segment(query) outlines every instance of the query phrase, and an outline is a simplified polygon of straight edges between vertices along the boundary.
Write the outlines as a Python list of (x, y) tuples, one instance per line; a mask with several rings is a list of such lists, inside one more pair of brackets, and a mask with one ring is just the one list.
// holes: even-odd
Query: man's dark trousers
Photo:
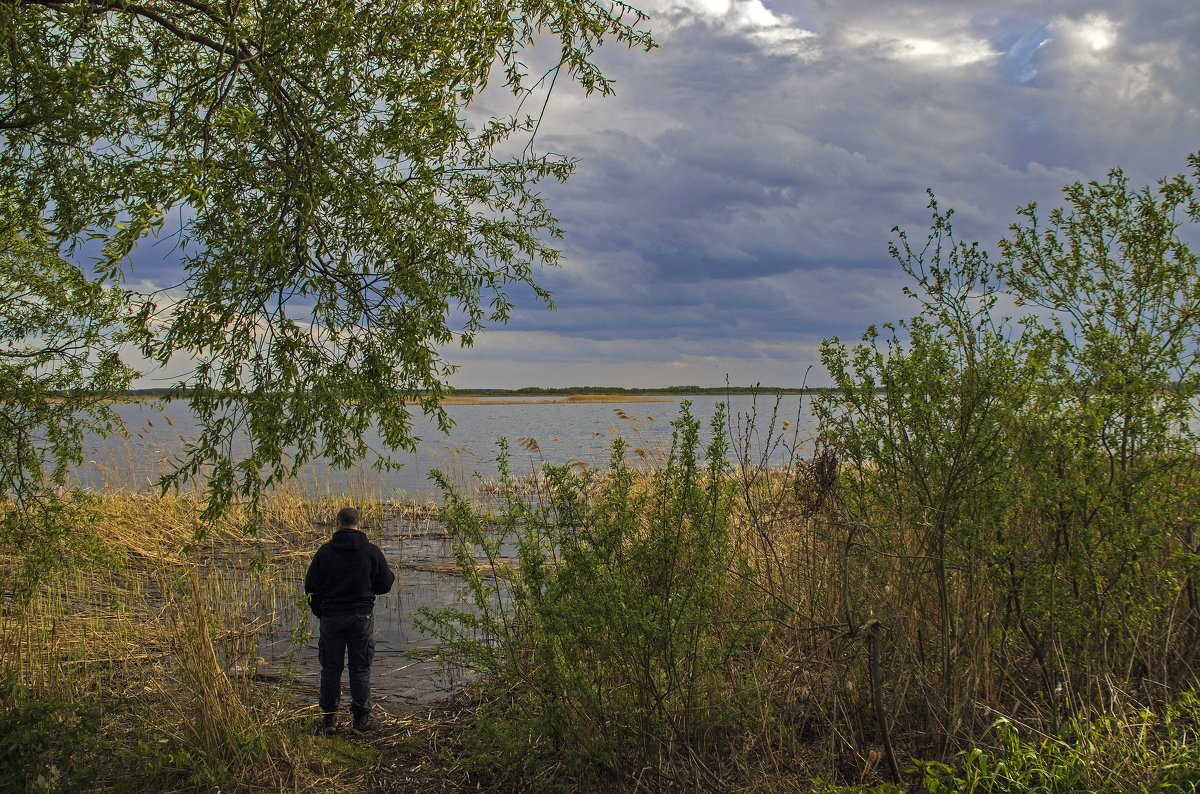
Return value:
[(348, 651), (349, 661), (349, 683), (351, 698), (351, 713), (356, 721), (370, 714), (370, 666), (374, 655), (373, 614), (350, 614), (346, 615), (324, 615), (320, 618), (318, 651), (321, 668), (319, 704), (322, 711), (328, 715), (336, 713), (340, 699), (340, 685), (344, 662)]

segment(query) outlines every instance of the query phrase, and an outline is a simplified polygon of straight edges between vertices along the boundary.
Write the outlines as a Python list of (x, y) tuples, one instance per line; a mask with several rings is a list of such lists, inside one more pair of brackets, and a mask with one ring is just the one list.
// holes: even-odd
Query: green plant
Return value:
[[(920, 608), (933, 595), (929, 609), (937, 629), (921, 632), (926, 641), (917, 656), (937, 660), (937, 684), (926, 689), (939, 735), (947, 738), (956, 731), (964, 698), (962, 648), (981, 644), (972, 634), (990, 627), (959, 614), (960, 582), (985, 580), (994, 565), (996, 544), (1005, 542), (1004, 526), (1017, 494), (1014, 435), (1030, 394), (1026, 384), (1037, 378), (1041, 358), (1022, 336), (1015, 337), (992, 313), (1000, 294), (994, 266), (979, 245), (962, 243), (954, 238), (950, 211), (942, 213), (931, 195), (932, 227), (924, 246), (916, 250), (902, 231), (891, 252), (915, 286), (904, 291), (921, 303), (921, 312), (910, 320), (885, 327), (885, 338), (872, 326), (853, 349), (833, 338), (822, 343), (822, 359), (838, 391), (817, 396), (813, 406), (824, 438), (843, 463), (841, 483), (847, 510), (847, 555), (870, 540), (877, 554), (911, 561), (903, 568), (881, 571), (880, 578), (894, 579)], [(846, 621), (852, 626), (858, 621), (852, 604), (846, 603)], [(975, 666), (984, 660), (966, 659)]]
[[(66, 267), (91, 272), (122, 303), (116, 327), (132, 330), (135, 349), (155, 364), (190, 359), (195, 365), (171, 390), (189, 400), (201, 429), (166, 480), (207, 482), (208, 520), (237, 501), (257, 507), (262, 496), (317, 455), (344, 468), (378, 452), (364, 439), (378, 431), (387, 450), (411, 449), (414, 405), (448, 428), (441, 402), (452, 368), (441, 351), (510, 316), (512, 284), (528, 285), (543, 304), (552, 302), (535, 278), (535, 267), (557, 262), (560, 229), (537, 185), (570, 176), (573, 159), (532, 149), (539, 119), (527, 112), (562, 75), (589, 93), (613, 90), (594, 57), (601, 40), (647, 51), (656, 45), (633, 7), (585, 0), (522, 0), (514, 4), (345, 2), (322, 8), (294, 0), (259, 7), (182, 2), (148, 7), (111, 2), (101, 10), (73, 3), (7, 4), (0, 12), (0, 179), (5, 187), (0, 222), (25, 234), (44, 228), (50, 254), (67, 253)], [(177, 236), (178, 286), (140, 289), (128, 278), (142, 242), (164, 232)], [(513, 93), (513, 107), (475, 119), (473, 99), (496, 83)], [(528, 51), (548, 37), (561, 56), (541, 79), (528, 74)], [(69, 305), (99, 331), (96, 349), (118, 347), (103, 313), (90, 303)], [(55, 392), (45, 388), (20, 396), (24, 408), (46, 410)], [(69, 350), (53, 359), (50, 371), (69, 371), (77, 354)], [(15, 330), (0, 309), (0, 336)]]
[(1017, 725), (1006, 719), (996, 721), (990, 731), (998, 742), (988, 749), (976, 746), (955, 756), (954, 763), (917, 762), (910, 771), (919, 780), (920, 790), (932, 794), (947, 792), (968, 792), (972, 794), (1081, 794), (1088, 792), (1193, 792), (1200, 781), (1200, 753), (1197, 748), (1197, 699), (1194, 690), (1185, 690), (1158, 712), (1145, 707), (1120, 706), (1111, 713), (1073, 719), (1055, 736), (1039, 735), (1035, 740), (1023, 737)]
[[(976, 698), (1033, 701), (1053, 725), (1097, 703), (1095, 682), (1101, 673), (1126, 682), (1150, 675), (1171, 683), (1194, 662), (1200, 623), (1195, 538), (1198, 473), (1194, 422), (1200, 379), (1195, 351), (1200, 343), (1200, 261), (1189, 244), (1200, 216), (1200, 155), (1193, 155), (1189, 173), (1163, 180), (1154, 188), (1133, 189), (1119, 169), (1105, 181), (1067, 186), (1065, 207), (1051, 211), (1044, 226), (1035, 205), (1024, 208), (996, 264), (979, 246), (955, 241), (949, 219), (932, 200), (933, 225), (923, 248), (916, 248), (902, 231), (891, 251), (913, 284), (907, 291), (922, 307), (912, 320), (867, 331), (858, 346), (827, 339), (821, 353), (837, 389), (813, 401), (821, 434), (841, 463), (847, 590), (852, 558), (866, 582), (885, 582), (883, 594), (869, 589), (846, 599), (846, 622), (854, 626), (856, 613), (896, 602), (897, 589), (913, 639), (903, 665), (918, 672), (912, 705), (947, 752)], [(1039, 308), (1016, 323), (999, 313), (1003, 301)]]
[(100, 744), (98, 737), (101, 713), (97, 703), (70, 699), (62, 696), (37, 696), (7, 673), (0, 681), (0, 778), (7, 790), (38, 790), (61, 791), (81, 790), (91, 782), (88, 770), (95, 764)]
[[(474, 608), (426, 615), (427, 626), (441, 638), (443, 661), (482, 673), (486, 702), (472, 745), (491, 773), (530, 782), (544, 776), (591, 783), (648, 768), (662, 771), (690, 755), (717, 751), (738, 726), (739, 666), (753, 636), (754, 616), (730, 570), (733, 559), (728, 526), (732, 504), (725, 469), (724, 413), (719, 411), (711, 426), (712, 440), (702, 454), (699, 425), (683, 403), (670, 453), (661, 468), (637, 472), (625, 461), (623, 441), (617, 440), (607, 472), (545, 466), (545, 488), (531, 501), (509, 485), (495, 526), (490, 526), (446, 482), (446, 525), (456, 534), (459, 563), (472, 595)], [(503, 442), (499, 463), (503, 479), (511, 484)]]
[(134, 374), (119, 358), (120, 344), (129, 341), (119, 325), (128, 307), (124, 294), (87, 278), (78, 268), (60, 255), (45, 225), (37, 222), (24, 229), (17, 220), (12, 189), (0, 188), (0, 424), (5, 429), (0, 435), (0, 546), (21, 556), (21, 567), (5, 578), (0, 594), (23, 606), (47, 574), (96, 551), (89, 529), (93, 503), (87, 496), (68, 489), (68, 471), (81, 460), (85, 434), (117, 432), (121, 420), (107, 399), (126, 387)]
[(1200, 387), (1195, 351), (1200, 338), (1200, 261), (1189, 243), (1200, 220), (1200, 155), (1189, 157), (1190, 173), (1161, 180), (1157, 186), (1134, 189), (1121, 169), (1113, 169), (1105, 180), (1065, 187), (1066, 204), (1042, 216), (1034, 204), (1024, 208), (1008, 239), (1001, 241), (1001, 275), (1018, 304), (1037, 306), (1042, 316), (1027, 325), (1051, 357), (1035, 388), (1036, 414), (1026, 417), (1030, 427), (1021, 456), (1030, 472), (1029, 516), (1043, 531), (1030, 538), (1036, 553), (1022, 560), (1023, 575), (1014, 578), (1014, 593), (1023, 602), (1024, 630), (1044, 666), (1048, 689), (1066, 668), (1076, 689), (1090, 664), (1106, 670), (1124, 665), (1123, 675), (1166, 674), (1175, 649), (1140, 641), (1147, 633), (1176, 634), (1162, 623), (1185, 584), (1192, 595), (1186, 620), (1194, 627), (1200, 615), (1195, 598), (1195, 577), (1188, 567), (1196, 475), (1195, 403)]

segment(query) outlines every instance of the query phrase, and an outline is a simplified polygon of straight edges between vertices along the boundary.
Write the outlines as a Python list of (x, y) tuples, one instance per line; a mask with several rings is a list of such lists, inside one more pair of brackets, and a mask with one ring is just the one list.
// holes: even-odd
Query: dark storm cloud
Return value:
[(925, 188), (933, 188), (943, 208), (955, 207), (958, 236), (993, 247), (1025, 203), (1056, 204), (1064, 184), (1099, 177), (1116, 164), (1142, 182), (1183, 169), (1186, 153), (1200, 147), (1195, 54), (1196, 13), (1187, 5), (1151, 10), (1138, 5), (933, 3), (769, 4), (713, 1), (657, 4), (662, 50), (644, 58), (605, 57), (620, 81), (618, 98), (554, 109), (543, 145), (579, 156), (581, 165), (568, 185), (547, 191), (567, 233), (564, 269), (545, 274), (560, 308), (553, 314), (521, 314), (512, 329), (602, 341), (670, 339), (699, 353), (728, 349), (730, 339), (808, 349), (825, 334), (856, 337), (867, 324), (900, 319), (916, 309), (901, 297), (899, 270), (886, 254), (893, 225), (922, 240), (929, 221)]
[[(1112, 166), (1122, 166), (1137, 184), (1185, 170), (1187, 154), (1200, 149), (1200, 9), (1195, 1), (1029, 2), (837, 0), (643, 0), (662, 48), (648, 55), (602, 46), (598, 58), (617, 82), (617, 96), (587, 98), (561, 80), (535, 142), (536, 149), (579, 157), (578, 170), (566, 184), (541, 188), (564, 229), (562, 267), (539, 271), (539, 279), (554, 292), (557, 310), (547, 313), (522, 293), (509, 327), (481, 334), (472, 350), (446, 350), (449, 360), (463, 362), (459, 385), (722, 383), (725, 377), (797, 385), (825, 335), (856, 339), (865, 327), (910, 316), (917, 308), (901, 294), (902, 276), (886, 252), (895, 225), (921, 241), (930, 222), (925, 189), (932, 188), (943, 208), (954, 207), (958, 236), (992, 249), (1024, 204), (1059, 205), (1062, 187), (1076, 180), (1101, 179)], [(503, 112), (502, 98), (488, 98), (480, 111)], [(556, 57), (552, 46), (535, 57)]]

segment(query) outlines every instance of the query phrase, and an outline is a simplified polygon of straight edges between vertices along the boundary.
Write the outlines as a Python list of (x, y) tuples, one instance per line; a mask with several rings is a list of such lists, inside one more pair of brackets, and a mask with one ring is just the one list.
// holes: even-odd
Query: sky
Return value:
[(1186, 155), (1200, 150), (1200, 8), (1196, 0), (1104, 2), (1004, 2), (973, 0), (641, 0), (661, 48), (647, 54), (604, 45), (598, 60), (616, 81), (616, 96), (601, 98), (558, 83), (537, 137), (538, 147), (578, 157), (578, 169), (567, 183), (544, 191), (565, 232), (561, 266), (538, 273), (557, 303), (552, 313), (527, 300), (506, 326), (483, 333), (472, 349), (445, 351), (461, 367), (452, 382), (459, 387), (722, 385), (727, 381), (791, 387), (829, 383), (818, 358), (822, 338), (858, 339), (867, 326), (910, 317), (917, 307), (900, 292), (905, 278), (887, 252), (896, 225), (920, 241), (929, 229), (928, 187), (943, 207), (955, 209), (955, 234), (994, 250), (1023, 205), (1059, 206), (1065, 184), (1104, 178), (1111, 167), (1122, 167), (1137, 186), (1186, 170)]
[(954, 208), (956, 235), (993, 251), (1022, 206), (1034, 200), (1046, 209), (1059, 205), (1065, 184), (1102, 178), (1117, 165), (1139, 186), (1185, 170), (1187, 154), (1200, 150), (1200, 6), (1196, 0), (1127, 0), (1116, 2), (957, 0), (636, 0), (661, 47), (648, 55), (606, 42), (596, 57), (616, 83), (615, 97), (585, 96), (578, 87), (559, 80), (537, 134), (537, 148), (579, 158), (576, 172), (566, 183), (541, 190), (564, 230), (561, 265), (537, 270), (536, 278), (554, 294), (554, 312), (517, 291), (518, 308), (507, 325), (488, 329), (470, 349), (447, 348), (444, 357), (460, 367), (451, 382), (459, 388), (592, 385), (639, 386), (758, 384), (790, 387), (829, 383), (818, 358), (822, 338), (857, 340), (867, 326), (910, 317), (917, 308), (901, 291), (905, 278), (887, 252), (896, 225), (920, 241), (929, 227), (928, 188), (944, 208)]

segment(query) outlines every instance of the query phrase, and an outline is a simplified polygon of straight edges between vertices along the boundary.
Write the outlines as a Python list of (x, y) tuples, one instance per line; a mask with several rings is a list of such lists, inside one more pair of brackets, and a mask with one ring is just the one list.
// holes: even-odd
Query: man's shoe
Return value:
[(381, 727), (380, 723), (373, 717), (369, 715), (355, 718), (352, 729), (356, 733), (362, 734), (376, 731)]
[(337, 728), (337, 719), (335, 715), (324, 715), (317, 721), (316, 732), (319, 735), (328, 735), (334, 733)]

